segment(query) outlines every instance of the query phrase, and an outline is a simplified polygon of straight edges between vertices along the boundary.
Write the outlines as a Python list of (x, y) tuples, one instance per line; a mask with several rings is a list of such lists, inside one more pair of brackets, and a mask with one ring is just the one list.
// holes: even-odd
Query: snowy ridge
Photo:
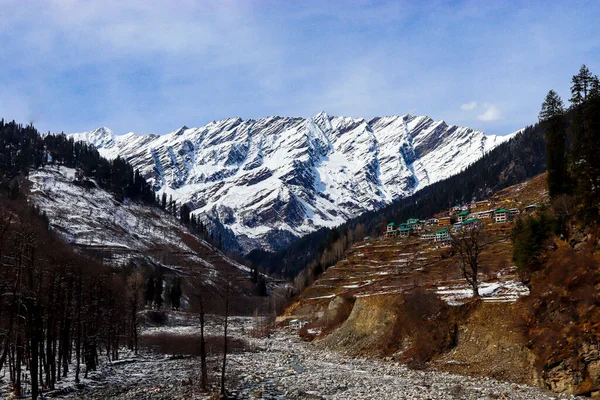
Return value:
[(157, 209), (126, 200), (121, 203), (115, 200), (114, 196), (97, 186), (93, 180), (76, 181), (74, 169), (63, 167), (48, 167), (31, 172), (28, 178), (31, 183), (29, 199), (48, 216), (51, 228), (65, 240), (79, 250), (91, 252), (105, 262), (115, 266), (123, 266), (132, 260), (143, 259), (148, 263), (170, 270), (178, 274), (185, 274), (193, 270), (201, 270), (207, 285), (216, 287), (228, 276), (248, 277), (250, 272), (249, 268), (229, 258), (209, 243), (194, 236), (173, 217)]
[(457, 173), (512, 136), (496, 136), (434, 120), (428, 117), (407, 115), (374, 118), (369, 120), (345, 117), (333, 117), (323, 112), (311, 118), (271, 117), (256, 120), (228, 119), (212, 122), (200, 128), (183, 127), (166, 135), (116, 135), (104, 126), (93, 131), (69, 135), (75, 139), (92, 143), (105, 158), (121, 157), (129, 161), (160, 193), (165, 192), (181, 203), (188, 202), (197, 214), (230, 230), (245, 252), (257, 247), (276, 249), (286, 245), (292, 239), (325, 226), (336, 226), (364, 212), (382, 207), (397, 199), (408, 196), (426, 186)]

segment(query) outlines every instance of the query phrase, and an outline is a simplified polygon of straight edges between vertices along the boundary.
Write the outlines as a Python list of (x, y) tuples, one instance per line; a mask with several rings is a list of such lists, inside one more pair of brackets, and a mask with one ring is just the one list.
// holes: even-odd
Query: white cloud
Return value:
[(501, 119), (501, 115), (499, 110), (495, 105), (488, 103), (484, 103), (483, 108), (485, 111), (481, 114), (477, 116), (477, 119), (481, 121), (495, 121)]
[(473, 110), (477, 106), (477, 102), (473, 101), (461, 105), (461, 110), (465, 111), (469, 111)]

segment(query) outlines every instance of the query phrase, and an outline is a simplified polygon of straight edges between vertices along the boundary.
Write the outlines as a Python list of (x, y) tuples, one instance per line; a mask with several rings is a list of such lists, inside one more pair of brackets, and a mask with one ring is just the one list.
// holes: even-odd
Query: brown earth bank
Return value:
[[(537, 384), (537, 378), (531, 352), (526, 346), (526, 342), (519, 326), (521, 322), (519, 307), (516, 303), (494, 303), (475, 301), (452, 307), (420, 291), (405, 294), (361, 297), (357, 299), (334, 300), (322, 317), (300, 331), (301, 336), (308, 340), (316, 339), (316, 345), (337, 350), (345, 354), (356, 356), (380, 357), (404, 362), (416, 368), (431, 368), (459, 374), (487, 376), (499, 380), (530, 384)], [(354, 304), (346, 319), (341, 323), (335, 302), (336, 303)]]
[[(401, 362), (413, 368), (445, 372), (476, 377), (485, 377), (501, 381), (540, 386), (558, 393), (581, 395), (597, 398), (599, 393), (593, 390), (598, 372), (599, 358), (598, 348), (588, 344), (582, 345), (580, 356), (588, 361), (587, 372), (582, 373), (574, 370), (572, 364), (566, 360), (557, 363), (550, 368), (539, 369), (540, 362), (525, 333), (522, 303), (472, 301), (458, 306), (448, 306), (442, 302), (438, 303), (430, 297), (423, 300), (422, 294), (409, 293), (400, 295), (383, 295), (354, 298), (338, 298), (331, 300), (328, 306), (318, 305), (314, 310), (322, 316), (299, 331), (300, 336), (322, 350), (333, 350), (347, 357), (369, 357)], [(422, 313), (426, 316), (420, 320), (415, 312)]]

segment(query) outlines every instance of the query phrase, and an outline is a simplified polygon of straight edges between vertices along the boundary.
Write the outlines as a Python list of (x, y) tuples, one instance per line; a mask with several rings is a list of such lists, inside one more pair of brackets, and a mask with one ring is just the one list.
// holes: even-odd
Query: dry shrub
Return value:
[(407, 293), (404, 298), (404, 312), (397, 328), (399, 336), (403, 338), (409, 337), (411, 345), (403, 354), (403, 359), (411, 368), (421, 368), (436, 355), (456, 345), (457, 327), (448, 305), (444, 302), (434, 293), (422, 287), (418, 287)]
[(257, 309), (254, 314), (252, 329), (247, 332), (250, 337), (259, 338), (270, 337), (271, 334), (275, 325), (275, 318), (271, 315), (260, 315)]
[(315, 332), (315, 328), (314, 324), (310, 324), (305, 326), (298, 330), (298, 334), (302, 341), (310, 342), (312, 341), (316, 338), (317, 334), (313, 332)]
[(456, 253), (455, 249), (451, 248), (446, 248), (440, 251), (440, 258), (443, 259), (447, 259), (452, 258), (455, 254)]
[(142, 313), (140, 317), (140, 321), (141, 325), (150, 326), (165, 326), (168, 321), (168, 317), (165, 311), (148, 310)]
[[(140, 336), (140, 347), (144, 349), (162, 354), (200, 356), (200, 335), (167, 333), (158, 333), (160, 334), (144, 335)], [(206, 348), (207, 354), (218, 354), (222, 352), (223, 344), (223, 337), (205, 337)], [(248, 343), (243, 340), (228, 337), (228, 353), (242, 352), (249, 349)]]
[(583, 352), (584, 343), (600, 343), (600, 314), (597, 310), (600, 303), (600, 293), (597, 289), (600, 284), (600, 264), (594, 256), (585, 252), (574, 252), (568, 245), (560, 245), (558, 249), (546, 255), (542, 268), (531, 280), (531, 295), (523, 299), (524, 306), (522, 327), (530, 347), (536, 355), (538, 372), (544, 373), (563, 361), (571, 370), (584, 372), (587, 367)]

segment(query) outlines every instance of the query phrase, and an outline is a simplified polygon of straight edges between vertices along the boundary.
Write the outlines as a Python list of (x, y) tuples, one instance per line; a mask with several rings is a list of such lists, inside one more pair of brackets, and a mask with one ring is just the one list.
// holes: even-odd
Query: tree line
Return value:
[(92, 145), (81, 142), (77, 142), (63, 134), (41, 136), (37, 130), (31, 125), (24, 126), (13, 121), (7, 123), (3, 118), (0, 122), (0, 182), (8, 186), (20, 175), (25, 175), (32, 169), (37, 169), (46, 165), (58, 165), (77, 169), (77, 178), (82, 179), (88, 178), (94, 179), (101, 188), (110, 192), (120, 200), (128, 198), (152, 204), (156, 201), (153, 189), (140, 174), (125, 160), (118, 157), (113, 160), (104, 159)]
[(577, 74), (572, 77), (570, 107), (565, 109), (563, 101), (554, 90), (550, 90), (545, 98), (539, 115), (540, 123), (544, 127), (547, 144), (548, 172), (547, 179), (549, 194), (554, 199), (563, 196), (573, 196), (579, 217), (586, 223), (597, 222), (599, 217), (600, 181), (600, 163), (597, 158), (600, 153), (600, 80), (583, 64)]
[(570, 105), (567, 109), (561, 98), (554, 90), (550, 90), (543, 101), (539, 115), (540, 125), (544, 130), (546, 141), (547, 167), (547, 186), (550, 199), (550, 208), (544, 206), (534, 215), (522, 220), (518, 220), (513, 229), (513, 238), (514, 248), (513, 259), (524, 281), (529, 281), (531, 274), (541, 269), (541, 256), (544, 252), (544, 243), (554, 234), (567, 238), (570, 233), (566, 223), (577, 218), (581, 227), (592, 226), (600, 221), (600, 162), (596, 159), (600, 153), (600, 81), (586, 66), (582, 65), (577, 74), (572, 77)]
[(118, 358), (118, 349), (126, 344), (133, 348), (136, 328), (132, 322), (128, 299), (132, 294), (125, 276), (115, 274), (107, 267), (72, 251), (70, 247), (48, 229), (47, 219), (41, 218), (38, 210), (27, 204), (23, 197), (9, 200), (4, 191), (0, 197), (0, 368), (8, 371), (14, 394), (21, 397), (25, 381), (31, 386), (32, 399), (38, 398), (41, 387), (51, 389), (72, 371), (78, 383), (85, 365), (84, 374), (96, 369), (101, 352), (110, 359)]

